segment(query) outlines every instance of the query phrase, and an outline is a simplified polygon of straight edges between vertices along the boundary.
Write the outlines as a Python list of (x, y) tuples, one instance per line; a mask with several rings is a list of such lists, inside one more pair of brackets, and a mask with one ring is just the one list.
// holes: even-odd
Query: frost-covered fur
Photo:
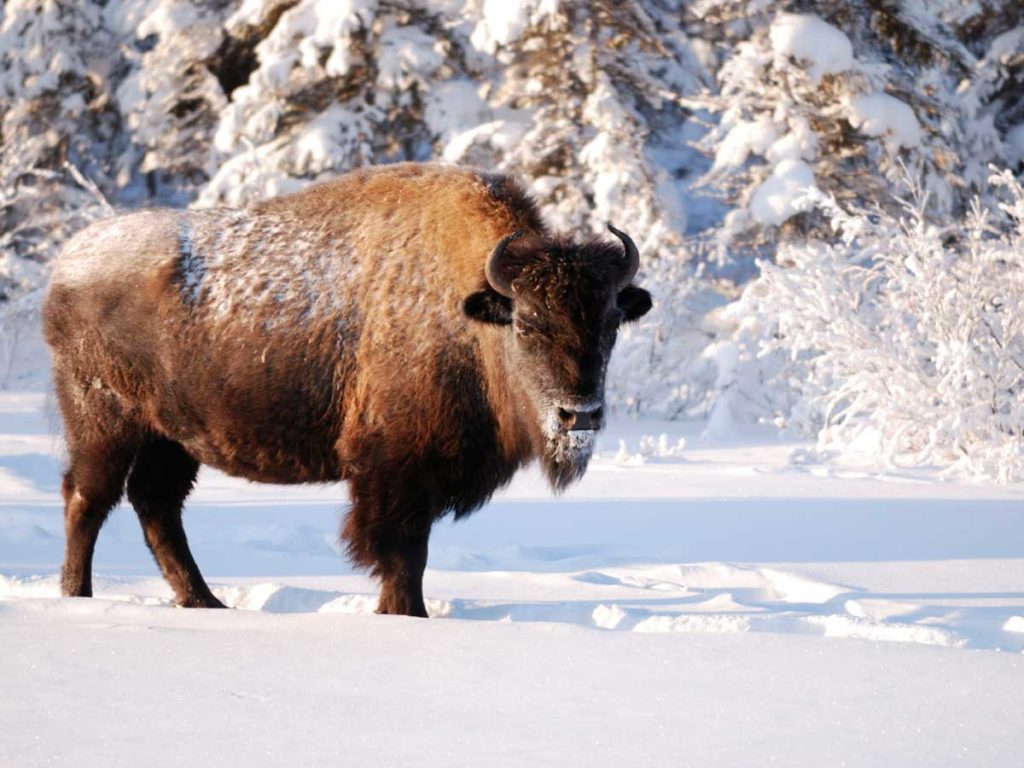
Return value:
[[(647, 292), (622, 283), (631, 273), (618, 243), (578, 243), (548, 234), (531, 200), (508, 178), (452, 166), (403, 164), (354, 172), (332, 182), (240, 210), (148, 211), (97, 223), (74, 238), (55, 265), (43, 319), (71, 456), (65, 484), (68, 547), (63, 586), (67, 594), (90, 594), (90, 556), (100, 524), (126, 485), (150, 546), (182, 605), (216, 605), (189, 552), (180, 521), (181, 507), (201, 463), (256, 481), (290, 483), (348, 480), (353, 505), (342, 532), (355, 563), (370, 568), (383, 582), (380, 611), (425, 615), (421, 583), (431, 524), (443, 514), (466, 515), (484, 503), (523, 464), (538, 457), (555, 489), (582, 476), (601, 420), (605, 372), (619, 322), (637, 318), (651, 307)], [(498, 264), (513, 286), (508, 294), (494, 290), (483, 271), (494, 246), (517, 229), (526, 234), (506, 248)], [(587, 435), (574, 429), (574, 413), (585, 410)]]

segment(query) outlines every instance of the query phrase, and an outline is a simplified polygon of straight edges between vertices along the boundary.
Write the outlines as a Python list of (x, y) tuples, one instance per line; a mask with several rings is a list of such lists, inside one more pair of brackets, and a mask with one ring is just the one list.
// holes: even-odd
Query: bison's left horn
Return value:
[(505, 248), (513, 241), (524, 234), (524, 230), (520, 229), (502, 239), (494, 249), (489, 258), (485, 268), (485, 275), (488, 282), (495, 291), (504, 296), (512, 298), (511, 280), (502, 267), (501, 262)]
[(631, 282), (637, 273), (639, 268), (639, 252), (637, 247), (631, 238), (626, 234), (609, 223), (607, 226), (609, 231), (621, 240), (624, 246), (625, 252), (625, 272), (620, 282), (620, 288), (623, 288)]

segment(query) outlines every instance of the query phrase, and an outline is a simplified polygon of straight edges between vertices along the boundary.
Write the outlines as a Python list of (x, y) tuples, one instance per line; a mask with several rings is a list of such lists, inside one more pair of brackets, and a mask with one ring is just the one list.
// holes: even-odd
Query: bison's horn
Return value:
[(609, 231), (621, 240), (624, 246), (625, 252), (625, 271), (618, 287), (623, 288), (629, 284), (638, 272), (639, 266), (639, 252), (637, 247), (631, 238), (626, 234), (609, 223), (607, 226)]
[(504, 296), (511, 298), (512, 294), (511, 281), (500, 263), (505, 249), (510, 243), (524, 234), (524, 230), (520, 229), (502, 239), (493, 250), (487, 262), (485, 269), (485, 275), (488, 282), (495, 291)]

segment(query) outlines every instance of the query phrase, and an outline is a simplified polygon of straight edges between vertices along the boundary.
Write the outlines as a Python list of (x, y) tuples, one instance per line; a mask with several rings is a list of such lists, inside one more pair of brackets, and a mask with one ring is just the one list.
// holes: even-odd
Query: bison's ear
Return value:
[(637, 320), (648, 312), (652, 307), (652, 298), (649, 292), (636, 286), (630, 285), (620, 291), (617, 297), (617, 304), (624, 314), (624, 321), (628, 322)]
[(510, 325), (512, 321), (512, 304), (510, 299), (489, 288), (468, 295), (464, 301), (463, 308), (466, 316), (476, 321), (499, 325)]

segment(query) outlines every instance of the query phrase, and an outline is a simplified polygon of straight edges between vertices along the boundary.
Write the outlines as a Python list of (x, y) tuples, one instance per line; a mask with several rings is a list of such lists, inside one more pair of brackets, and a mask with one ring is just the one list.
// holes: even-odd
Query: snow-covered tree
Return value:
[(116, 42), (103, 27), (102, 8), (95, 4), (63, 0), (7, 0), (0, 15), (0, 301), (14, 293), (37, 286), (43, 278), (45, 264), (62, 242), (103, 208), (95, 194), (81, 185), (65, 167), (69, 164), (107, 191), (114, 186), (111, 160), (126, 144), (111, 90), (111, 68), (116, 66)]
[(703, 142), (715, 158), (707, 180), (720, 185), (737, 203), (722, 234), (736, 245), (757, 245), (823, 233), (824, 219), (815, 216), (801, 192), (811, 186), (855, 206), (875, 203), (893, 211), (907, 190), (903, 184), (905, 166), (924, 184), (935, 216), (963, 215), (971, 198), (984, 191), (988, 164), (1010, 162), (1014, 151), (1005, 141), (1011, 127), (1007, 96), (1019, 91), (1023, 70), (1020, 57), (1024, 17), (1006, 4), (898, 1), (765, 3), (760, 0), (704, 0), (693, 9), (709, 33), (730, 43), (730, 50), (718, 72), (719, 90), (707, 100), (722, 116)]
[(181, 206), (190, 203), (212, 174), (209, 149), (210, 138), (228, 99), (217, 76), (231, 65), (229, 45), (222, 26), (232, 4), (223, 0), (139, 0), (131, 3), (108, 3), (103, 20), (111, 35), (118, 39), (125, 66), (114, 82), (116, 103), (131, 150), (118, 159), (119, 201), (130, 204), (141, 200)]

